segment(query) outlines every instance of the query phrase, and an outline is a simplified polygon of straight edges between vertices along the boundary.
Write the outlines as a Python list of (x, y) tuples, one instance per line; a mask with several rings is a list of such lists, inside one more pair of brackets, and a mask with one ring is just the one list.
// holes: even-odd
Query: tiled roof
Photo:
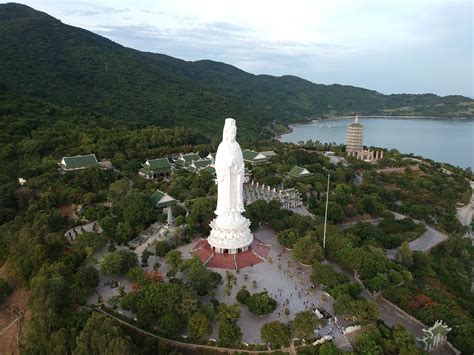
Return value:
[(243, 156), (243, 159), (246, 161), (255, 162), (264, 161), (268, 159), (266, 156), (261, 153), (251, 150), (250, 150), (247, 149), (242, 152)]
[(290, 176), (297, 177), (304, 177), (312, 175), (313, 174), (306, 169), (301, 167), (295, 166), (289, 173)]
[(209, 159), (202, 159), (204, 160), (193, 161), (193, 163), (192, 163), (196, 168), (201, 169), (199, 168), (204, 168), (212, 164), (212, 161)]
[(61, 162), (60, 165), (65, 169), (80, 169), (94, 166), (98, 166), (99, 164), (95, 155), (96, 154), (91, 154), (89, 155), (80, 155), (69, 157), (63, 157)]
[(277, 156), (277, 154), (273, 151), (263, 151), (260, 153), (269, 158), (272, 157)]
[(185, 162), (190, 163), (193, 161), (201, 160), (201, 158), (198, 154), (194, 153), (189, 153), (191, 154), (182, 154), (181, 157)]
[(171, 168), (171, 164), (167, 158), (160, 158), (156, 159), (149, 159), (145, 162), (144, 166), (145, 168), (149, 168), (151, 170), (156, 170), (169, 169)]
[(178, 203), (178, 201), (167, 194), (159, 190), (156, 190), (154, 194), (150, 197), (150, 199), (153, 205), (158, 208), (166, 207)]

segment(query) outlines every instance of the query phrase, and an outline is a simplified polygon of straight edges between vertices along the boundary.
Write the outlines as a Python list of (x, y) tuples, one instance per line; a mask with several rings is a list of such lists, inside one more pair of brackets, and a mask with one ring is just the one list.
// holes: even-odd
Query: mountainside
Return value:
[(294, 76), (277, 77), (266, 75), (253, 75), (226, 64), (207, 60), (188, 62), (165, 55), (142, 52), (125, 47), (85, 30), (66, 25), (46, 14), (23, 5), (9, 3), (0, 6), (0, 87), (13, 92), (39, 97), (57, 105), (83, 109), (103, 114), (116, 119), (158, 124), (164, 126), (184, 125), (207, 129), (220, 127), (224, 117), (236, 117), (239, 122), (239, 128), (247, 132), (259, 132), (261, 128), (274, 119), (287, 123), (306, 117), (349, 114), (360, 112), (364, 114), (411, 114), (445, 116), (474, 115), (474, 101), (461, 96), (440, 97), (432, 94), (418, 95), (385, 95), (369, 90), (349, 86), (316, 84)]

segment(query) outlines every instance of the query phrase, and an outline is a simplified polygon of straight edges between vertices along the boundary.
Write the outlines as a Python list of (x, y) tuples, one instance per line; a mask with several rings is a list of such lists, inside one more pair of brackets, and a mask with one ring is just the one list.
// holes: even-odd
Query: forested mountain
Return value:
[(166, 126), (185, 125), (206, 129), (220, 127), (222, 118), (231, 116), (238, 118), (241, 132), (255, 133), (274, 118), (285, 124), (306, 117), (360, 113), (367, 114), (415, 114), (449, 116), (474, 114), (474, 100), (459, 96), (440, 97), (432, 94), (418, 95), (383, 95), (374, 91), (349, 86), (316, 84), (294, 76), (277, 77), (266, 75), (253, 75), (227, 64), (207, 60), (188, 62), (161, 54), (146, 53), (124, 47), (105, 38), (85, 30), (67, 25), (46, 14), (20, 4), (9, 3), (0, 5), (0, 86), (2, 90), (38, 97), (57, 105), (68, 106), (102, 114), (115, 119)]

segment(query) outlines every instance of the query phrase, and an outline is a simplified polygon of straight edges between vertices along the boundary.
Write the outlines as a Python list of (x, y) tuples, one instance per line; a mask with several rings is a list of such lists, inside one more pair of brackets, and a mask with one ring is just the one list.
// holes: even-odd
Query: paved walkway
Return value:
[[(409, 246), (410, 250), (415, 251), (427, 252), (436, 246), (448, 239), (447, 235), (435, 229), (423, 222), (415, 219), (412, 220), (417, 223), (421, 223), (425, 225), (426, 231), (419, 237), (409, 242)], [(394, 260), (399, 249), (399, 247), (386, 250), (387, 255), (390, 259)], [(400, 219), (407, 218), (403, 214), (393, 212), (396, 219)]]
[(128, 243), (133, 246), (138, 244), (134, 251), (140, 259), (145, 250), (150, 247), (158, 241), (167, 239), (167, 234), (168, 230), (167, 226), (157, 221), (148, 228), (140, 233), (137, 242), (133, 243)]
[[(422, 329), (425, 327), (421, 322), (404, 313), (401, 309), (380, 297), (373, 299), (371, 293), (364, 288), (361, 294), (363, 298), (373, 301), (377, 304), (380, 312), (381, 318), (386, 324), (390, 326), (401, 325), (407, 329), (415, 338), (423, 335)], [(340, 267), (338, 263), (332, 260), (326, 261), (333, 266), (337, 271), (343, 273), (350, 278), (352, 282), (361, 284), (359, 282), (352, 273)]]
[[(83, 225), (72, 228), (66, 231), (64, 235), (67, 238), (71, 241), (75, 240), (76, 237), (81, 234), (85, 232), (102, 233), (102, 230), (100, 226), (97, 221), (93, 221), (91, 222)], [(96, 230), (93, 229), (96, 228)]]

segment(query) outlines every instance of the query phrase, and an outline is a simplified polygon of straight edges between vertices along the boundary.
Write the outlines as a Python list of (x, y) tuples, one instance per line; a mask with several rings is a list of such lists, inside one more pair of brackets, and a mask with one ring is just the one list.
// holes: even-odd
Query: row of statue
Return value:
[(278, 190), (274, 187), (272, 188), (267, 185), (261, 184), (252, 180), (247, 184), (244, 185), (243, 193), (244, 199), (244, 203), (247, 205), (258, 200), (263, 200), (268, 202), (274, 200), (278, 200), (283, 209), (290, 209), (302, 206), (302, 199), (298, 191), (292, 188), (288, 189), (278, 189)]

